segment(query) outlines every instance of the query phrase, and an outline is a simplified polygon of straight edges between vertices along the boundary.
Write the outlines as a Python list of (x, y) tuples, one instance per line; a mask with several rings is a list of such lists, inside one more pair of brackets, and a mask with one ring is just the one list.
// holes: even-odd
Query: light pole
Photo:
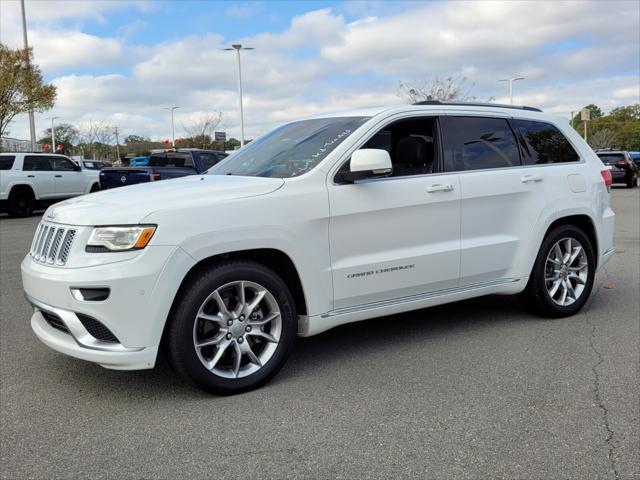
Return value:
[(228, 51), (235, 50), (237, 59), (238, 85), (239, 108), (240, 112), (241, 140), (240, 138), (241, 145), (241, 149), (244, 145), (244, 125), (243, 112), (242, 89), (241, 62), (240, 57), (240, 50), (255, 50), (251, 47), (244, 47), (240, 44), (234, 44), (229, 48), (223, 49)]
[(163, 107), (163, 109), (168, 110), (171, 112), (171, 127), (172, 141), (172, 145), (175, 149), (175, 141), (174, 120), (174, 110), (180, 108), (179, 106), (174, 106), (170, 107)]
[(526, 78), (524, 77), (513, 77), (515, 78), (503, 79), (502, 79), (498, 81), (504, 82), (508, 82), (509, 86), (510, 105), (511, 104), (513, 104), (513, 83), (516, 81), (523, 80)]
[(54, 120), (60, 118), (57, 116), (49, 117), (50, 121), (51, 119), (51, 127), (52, 145), (52, 149), (55, 154), (56, 150), (55, 131), (54, 124)]
[[(37, 147), (36, 140), (36, 134), (35, 127), (34, 114), (33, 109), (29, 109), (29, 118), (30, 134), (32, 147), (32, 151), (35, 152)], [(24, 0), (21, 0), (22, 25), (23, 33), (24, 48), (28, 53), (28, 46), (27, 27), (26, 20), (25, 5)], [(27, 68), (31, 68), (28, 62), (27, 64)], [(29, 60), (26, 61), (29, 62)], [(31, 94), (31, 92), (28, 93)]]

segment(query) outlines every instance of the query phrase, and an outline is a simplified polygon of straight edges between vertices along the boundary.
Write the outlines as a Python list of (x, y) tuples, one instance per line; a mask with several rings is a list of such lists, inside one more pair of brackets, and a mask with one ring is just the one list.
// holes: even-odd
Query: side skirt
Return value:
[(524, 277), (503, 279), (492, 282), (461, 287), (414, 295), (333, 310), (324, 314), (311, 316), (299, 316), (298, 335), (304, 337), (312, 336), (323, 332), (340, 325), (382, 316), (391, 315), (486, 295), (493, 294), (515, 294), (523, 290), (528, 279)]

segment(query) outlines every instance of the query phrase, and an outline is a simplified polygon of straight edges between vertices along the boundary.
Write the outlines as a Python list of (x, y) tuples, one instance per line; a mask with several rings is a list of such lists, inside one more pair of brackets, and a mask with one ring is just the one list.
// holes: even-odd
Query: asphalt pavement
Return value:
[(640, 336), (640, 197), (638, 189), (613, 189), (612, 202), (616, 215), (616, 253), (607, 266), (598, 273), (592, 297), (581, 314), (561, 320), (542, 319), (525, 312), (513, 297), (493, 296), (339, 327), (316, 337), (300, 340), (286, 366), (270, 384), (256, 391), (233, 397), (210, 396), (182, 383), (163, 360), (151, 371), (117, 372), (59, 354), (40, 343), (29, 329), (30, 306), (23, 300), (19, 268), (40, 217), (18, 219), (0, 218), (0, 416), (1, 478), (368, 478), (640, 479), (640, 406), (639, 382)]

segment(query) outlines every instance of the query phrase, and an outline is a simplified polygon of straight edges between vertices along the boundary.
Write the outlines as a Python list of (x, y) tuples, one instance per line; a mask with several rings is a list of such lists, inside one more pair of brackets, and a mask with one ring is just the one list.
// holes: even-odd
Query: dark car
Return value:
[(633, 161), (636, 165), (637, 168), (640, 169), (640, 152), (633, 151), (629, 152), (629, 153)]
[(157, 153), (152, 153), (146, 166), (104, 168), (100, 173), (100, 186), (102, 190), (141, 183), (181, 177), (191, 175), (201, 174), (227, 156), (225, 152), (211, 150), (191, 149), (179, 149), (174, 151), (168, 151)]
[(606, 165), (611, 167), (612, 178), (614, 183), (624, 183), (629, 188), (635, 187), (638, 183), (637, 175), (638, 171), (638, 167), (633, 161), (629, 153), (625, 151), (603, 150), (596, 152), (601, 161)]

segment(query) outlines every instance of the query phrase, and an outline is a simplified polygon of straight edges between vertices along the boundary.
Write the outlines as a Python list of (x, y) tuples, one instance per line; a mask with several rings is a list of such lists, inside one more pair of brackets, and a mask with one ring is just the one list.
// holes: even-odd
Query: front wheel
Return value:
[(595, 274), (596, 260), (592, 244), (589, 239), (581, 229), (572, 225), (563, 225), (555, 228), (548, 234), (543, 242), (537, 257), (526, 288), (521, 297), (535, 312), (543, 316), (557, 318), (574, 315), (584, 306), (592, 290)]
[(297, 318), (292, 296), (281, 278), (271, 270), (258, 263), (247, 261), (232, 261), (215, 266), (193, 278), (182, 292), (174, 308), (168, 334), (168, 352), (171, 363), (180, 374), (204, 390), (220, 394), (233, 394), (257, 388), (272, 378), (284, 364), (294, 344), (297, 332)]

